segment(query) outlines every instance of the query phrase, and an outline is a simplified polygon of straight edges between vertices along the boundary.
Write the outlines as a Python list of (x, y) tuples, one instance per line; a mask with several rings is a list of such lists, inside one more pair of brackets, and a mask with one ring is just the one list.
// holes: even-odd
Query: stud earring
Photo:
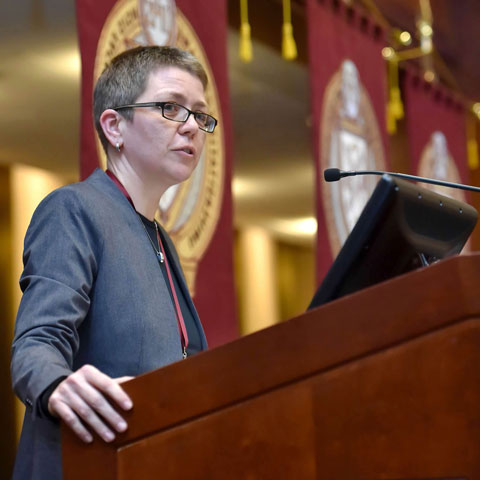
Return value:
[(121, 146), (119, 142), (117, 142), (115, 146), (115, 147), (118, 153), (119, 152), (121, 151)]

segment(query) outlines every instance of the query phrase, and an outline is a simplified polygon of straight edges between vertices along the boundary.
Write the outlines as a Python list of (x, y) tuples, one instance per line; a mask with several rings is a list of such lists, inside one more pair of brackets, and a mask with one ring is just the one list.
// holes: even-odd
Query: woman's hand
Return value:
[(128, 427), (126, 421), (114, 410), (106, 397), (112, 400), (124, 410), (130, 410), (134, 404), (119, 384), (134, 377), (122, 377), (114, 379), (104, 374), (91, 365), (85, 365), (70, 375), (58, 385), (49, 398), (48, 407), (50, 414), (61, 419), (84, 441), (88, 443), (93, 440), (91, 433), (85, 428), (84, 424), (92, 428), (104, 441), (109, 442), (113, 441), (115, 437), (115, 432), (124, 432)]

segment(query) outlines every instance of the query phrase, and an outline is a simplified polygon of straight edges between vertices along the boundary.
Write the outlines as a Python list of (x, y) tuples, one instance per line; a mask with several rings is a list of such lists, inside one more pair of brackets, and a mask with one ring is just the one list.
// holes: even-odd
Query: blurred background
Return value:
[[(292, 0), (292, 22), (298, 53), (296, 60), (287, 62), (281, 54), (282, 0), (257, 0), (248, 2), (254, 55), (253, 62), (244, 63), (238, 55), (240, 18), (239, 1), (228, 0), (228, 69), (233, 128), (234, 170), (232, 183), (235, 233), (234, 257), (239, 331), (245, 334), (303, 313), (315, 291), (315, 245), (316, 241), (315, 176), (310, 110), (305, 0)], [(0, 248), (1, 283), (0, 388), (3, 407), (0, 419), (0, 478), (9, 478), (23, 411), (10, 389), (9, 356), (15, 314), (20, 298), (18, 282), (22, 267), (21, 260), (24, 234), (34, 208), (48, 192), (62, 185), (79, 180), (80, 64), (74, 0), (3, 0), (0, 4)], [(435, 52), (432, 56), (436, 72), (441, 81), (473, 105), (480, 100), (480, 61), (477, 23), (480, 19), (480, 3), (476, 0), (433, 0), (432, 4)], [(412, 34), (414, 43), (421, 2), (417, 0), (364, 0), (348, 4), (362, 4), (378, 22)], [(407, 165), (404, 125), (399, 121), (397, 133), (391, 137), (392, 170), (403, 171)], [(244, 263), (245, 253), (254, 251), (262, 261), (250, 267)], [(478, 170), (470, 170), (470, 183), (480, 184)], [(475, 231), (473, 247), (478, 246), (478, 235)]]

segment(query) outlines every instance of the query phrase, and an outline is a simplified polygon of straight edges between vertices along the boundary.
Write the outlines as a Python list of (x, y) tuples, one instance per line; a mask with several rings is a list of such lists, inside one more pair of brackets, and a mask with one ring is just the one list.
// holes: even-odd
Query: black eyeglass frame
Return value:
[[(111, 108), (116, 111), (129, 108), (146, 107), (160, 107), (163, 117), (168, 120), (180, 123), (184, 123), (188, 121), (190, 115), (193, 115), (200, 129), (208, 133), (213, 133), (218, 123), (217, 119), (211, 115), (201, 112), (197, 111), (193, 111), (182, 105), (175, 102), (148, 102), (144, 103), (138, 103), (118, 106)], [(188, 112), (188, 114), (185, 120), (177, 120), (170, 118), (165, 115), (164, 109), (165, 105), (174, 105), (180, 107)], [(214, 120), (213, 126), (210, 131), (201, 126), (197, 118), (197, 117), (201, 115)]]

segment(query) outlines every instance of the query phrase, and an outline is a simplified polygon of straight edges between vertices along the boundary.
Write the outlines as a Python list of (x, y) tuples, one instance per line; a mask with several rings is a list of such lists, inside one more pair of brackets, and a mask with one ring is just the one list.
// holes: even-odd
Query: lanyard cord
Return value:
[(178, 298), (174, 286), (169, 266), (162, 241), (157, 226), (156, 231), (159, 244), (161, 250), (164, 258), (166, 269), (167, 274), (171, 289), (174, 301), (177, 318), (177, 323), (179, 328), (182, 344), (182, 350), (183, 358), (186, 358), (187, 354), (186, 349), (188, 345), (188, 336), (182, 313), (179, 304)]
[[(154, 221), (159, 247), (162, 253), (166, 269), (168, 279), (174, 302), (177, 323), (181, 339), (183, 358), (186, 358), (187, 354), (188, 340), (188, 336), (185, 324), (172, 278), (169, 266), (157, 224), (155, 220)], [(123, 185), (114, 174), (114, 173), (107, 169), (106, 173), (128, 200), (134, 209), (135, 209), (132, 199)], [(147, 235), (151, 241), (150, 237), (146, 231)]]

